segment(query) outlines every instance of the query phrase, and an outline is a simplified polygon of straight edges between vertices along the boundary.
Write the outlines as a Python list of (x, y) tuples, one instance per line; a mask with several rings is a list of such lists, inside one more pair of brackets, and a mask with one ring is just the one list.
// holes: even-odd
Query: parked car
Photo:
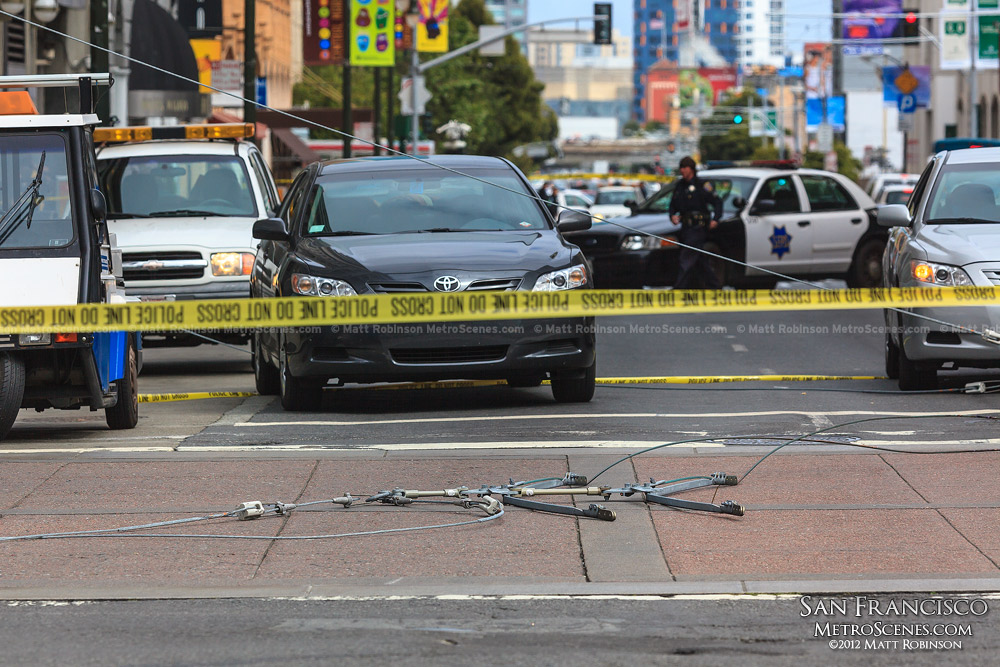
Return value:
[(581, 191), (570, 189), (557, 191), (557, 202), (560, 206), (572, 208), (580, 210), (587, 211), (593, 206), (593, 199)]
[[(257, 244), (250, 231), (255, 220), (275, 214), (280, 202), (270, 170), (256, 146), (245, 139), (253, 135), (254, 125), (238, 123), (137, 128), (125, 127), (96, 129), (99, 181), (108, 198), (109, 224), (123, 251), (124, 276), (128, 293), (144, 301), (245, 298), (249, 295), (249, 278)], [(207, 339), (182, 332), (146, 334), (146, 345), (197, 345)], [(249, 337), (247, 333), (204, 332), (213, 339), (245, 344)]]
[[(936, 289), (944, 287), (1000, 286), (1000, 207), (996, 201), (1000, 189), (1000, 148), (976, 148), (942, 152), (933, 157), (922, 174), (907, 205), (886, 205), (879, 210), (879, 224), (892, 228), (883, 263), (885, 286)], [(885, 361), (887, 375), (897, 379), (902, 390), (934, 389), (937, 382), (936, 371), (943, 367), (1000, 368), (1000, 346), (969, 330), (1000, 332), (1000, 307), (961, 307), (957, 308), (919, 308), (903, 311), (886, 310)], [(921, 317), (926, 316), (951, 324), (941, 324)]]
[(877, 205), (890, 204), (906, 204), (914, 189), (914, 185), (891, 185), (883, 188), (879, 197), (876, 201)]
[[(359, 294), (507, 291), (550, 291), (591, 288), (591, 267), (580, 249), (565, 240), (561, 233), (590, 227), (589, 214), (563, 209), (554, 220), (536, 198), (525, 176), (504, 158), (446, 155), (423, 161), (394, 157), (349, 159), (314, 164), (295, 179), (276, 218), (263, 219), (254, 224), (253, 233), (260, 241), (250, 285), (253, 297), (337, 298)], [(554, 319), (424, 325), (324, 328), (320, 331), (257, 331), (253, 339), (253, 365), (260, 394), (279, 394), (285, 410), (318, 410), (322, 388), (330, 379), (358, 383), (467, 378), (500, 378), (515, 386), (537, 386), (548, 376), (556, 401), (589, 401), (594, 393), (596, 360), (593, 318)]]
[[(881, 258), (888, 232), (875, 223), (875, 204), (855, 183), (838, 173), (808, 169), (731, 168), (701, 171), (698, 176), (710, 182), (723, 203), (723, 217), (718, 227), (709, 233), (706, 250), (738, 262), (711, 260), (724, 285), (772, 287), (778, 279), (761, 268), (799, 278), (842, 277), (852, 286), (875, 286), (881, 283)], [(673, 181), (634, 209), (631, 216), (595, 223), (590, 230), (567, 235), (570, 240), (580, 246), (593, 263), (597, 286), (630, 288), (672, 284), (677, 275), (678, 247), (672, 243), (680, 226), (669, 220), (669, 205), (677, 181)]]
[(900, 185), (912, 185), (916, 183), (919, 177), (919, 174), (899, 173), (882, 173), (872, 179), (866, 191), (874, 201), (878, 201), (884, 188)]
[(593, 217), (601, 219), (607, 219), (629, 215), (631, 211), (626, 202), (638, 203), (642, 201), (642, 194), (640, 189), (632, 186), (604, 186), (598, 188), (593, 205), (590, 210)]

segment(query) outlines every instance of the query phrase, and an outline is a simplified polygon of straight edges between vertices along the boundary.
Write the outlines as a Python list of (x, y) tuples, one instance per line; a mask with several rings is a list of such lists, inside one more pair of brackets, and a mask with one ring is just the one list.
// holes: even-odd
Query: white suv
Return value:
[[(148, 301), (248, 297), (250, 275), (257, 245), (250, 232), (256, 220), (274, 215), (280, 203), (271, 172), (253, 142), (238, 140), (252, 133), (252, 124), (179, 126), (158, 128), (109, 128), (95, 132), (100, 186), (108, 201), (108, 224), (123, 251), (123, 271), (129, 295)], [(194, 344), (204, 339), (182, 334), (144, 335), (144, 342), (164, 344)], [(169, 139), (158, 136), (195, 137), (214, 134), (224, 138)], [(101, 142), (124, 137), (126, 143), (101, 146)], [(246, 337), (239, 334), (222, 337), (243, 342)]]

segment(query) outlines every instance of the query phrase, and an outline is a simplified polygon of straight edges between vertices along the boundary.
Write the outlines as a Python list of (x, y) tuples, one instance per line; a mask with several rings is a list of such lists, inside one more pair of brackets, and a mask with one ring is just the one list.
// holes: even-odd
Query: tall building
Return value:
[(718, 67), (739, 64), (738, 47), (740, 8), (747, 1), (765, 3), (771, 0), (634, 0), (634, 29), (635, 41), (633, 53), (634, 79), (633, 116), (643, 122), (646, 118), (644, 103), (648, 71), (660, 60), (681, 68)]
[[(485, 0), (486, 9), (491, 12), (496, 23), (507, 28), (512, 28), (527, 23), (527, 8), (528, 0)], [(524, 32), (520, 33), (515, 33), (514, 36), (521, 44), (523, 50), (525, 46)]]
[(765, 66), (784, 67), (785, 43), (784, 14), (785, 0), (742, 0), (738, 9), (739, 19), (738, 23), (739, 29), (737, 37), (737, 62), (742, 66)]

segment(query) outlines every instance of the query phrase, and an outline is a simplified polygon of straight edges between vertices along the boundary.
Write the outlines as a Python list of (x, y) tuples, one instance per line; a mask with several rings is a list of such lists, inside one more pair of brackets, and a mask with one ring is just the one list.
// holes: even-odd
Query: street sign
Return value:
[(243, 62), (238, 60), (223, 60), (212, 62), (211, 67), (212, 72), (211, 83), (213, 87), (229, 92), (238, 92), (242, 94)]
[[(478, 52), (482, 56), (501, 56), (505, 55), (506, 39), (498, 39), (498, 40), (480, 47)], [(503, 32), (506, 28), (502, 25), (483, 25), (479, 27), (479, 40), (491, 38), (496, 36)]]
[(256, 101), (258, 105), (267, 106), (267, 77), (257, 77), (255, 82), (256, 84), (255, 88), (256, 92)]
[(897, 102), (898, 109), (901, 115), (910, 115), (917, 109), (917, 102), (915, 94), (901, 94), (898, 99), (898, 104)]
[(833, 126), (828, 123), (822, 123), (818, 125), (817, 134), (817, 147), (820, 152), (829, 153), (833, 148)]
[[(412, 106), (411, 77), (404, 77), (401, 82), (401, 87), (398, 97), (401, 104), (400, 109), (400, 113), (404, 115), (412, 115), (413, 111)], [(416, 76), (417, 86), (416, 93), (417, 97), (416, 104), (417, 108), (416, 112), (418, 116), (425, 114), (425, 105), (431, 100), (431, 95), (426, 87), (426, 82), (423, 76)]]
[(751, 109), (749, 128), (749, 136), (753, 137), (768, 136), (777, 136), (777, 110)]
[(897, 119), (897, 131), (902, 132), (910, 132), (913, 130), (914, 120), (914, 113), (899, 113)]

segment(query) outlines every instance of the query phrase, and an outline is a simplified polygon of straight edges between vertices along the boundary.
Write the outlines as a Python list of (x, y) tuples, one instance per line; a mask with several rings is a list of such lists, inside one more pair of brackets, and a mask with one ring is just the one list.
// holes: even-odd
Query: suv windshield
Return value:
[[(746, 201), (752, 191), (757, 179), (750, 177), (736, 177), (714, 176), (705, 173), (698, 175), (702, 180), (707, 181), (711, 184), (716, 194), (723, 200), (723, 216), (730, 216), (741, 210), (734, 205), (734, 199), (741, 198)], [(664, 186), (638, 208), (639, 213), (665, 213), (669, 212), (670, 201), (675, 187), (681, 181), (678, 179)]]
[(945, 165), (928, 200), (926, 222), (932, 224), (989, 223), (1000, 222), (1000, 208), (997, 204), (997, 194), (1000, 190), (1000, 163), (978, 163), (977, 164)]
[(541, 230), (550, 228), (532, 192), (511, 171), (495, 169), (462, 169), (463, 172), (501, 186), (497, 187), (468, 177), (441, 170), (410, 169), (408, 170), (337, 173), (319, 176), (308, 201), (309, 212), (304, 232), (305, 236), (325, 236), (355, 234), (382, 234), (420, 232)]
[[(0, 138), (0, 216), (5, 216), (10, 212), (16, 215), (9, 218), (4, 231), (6, 236), (2, 249), (68, 246), (75, 237), (69, 189), (65, 141), (62, 135), (54, 134), (33, 135), (5, 135)], [(28, 226), (27, 222), (27, 206), (23, 212), (10, 211), (35, 177), (44, 151), (45, 158), (42, 180)]]
[(221, 155), (159, 155), (99, 160), (98, 166), (101, 189), (107, 195), (109, 218), (182, 217), (201, 215), (227, 217), (257, 217), (257, 211), (246, 168), (242, 160), (235, 156)]
[(625, 202), (631, 200), (635, 201), (637, 196), (633, 190), (603, 190), (596, 193), (595, 204), (602, 205), (624, 205)]

